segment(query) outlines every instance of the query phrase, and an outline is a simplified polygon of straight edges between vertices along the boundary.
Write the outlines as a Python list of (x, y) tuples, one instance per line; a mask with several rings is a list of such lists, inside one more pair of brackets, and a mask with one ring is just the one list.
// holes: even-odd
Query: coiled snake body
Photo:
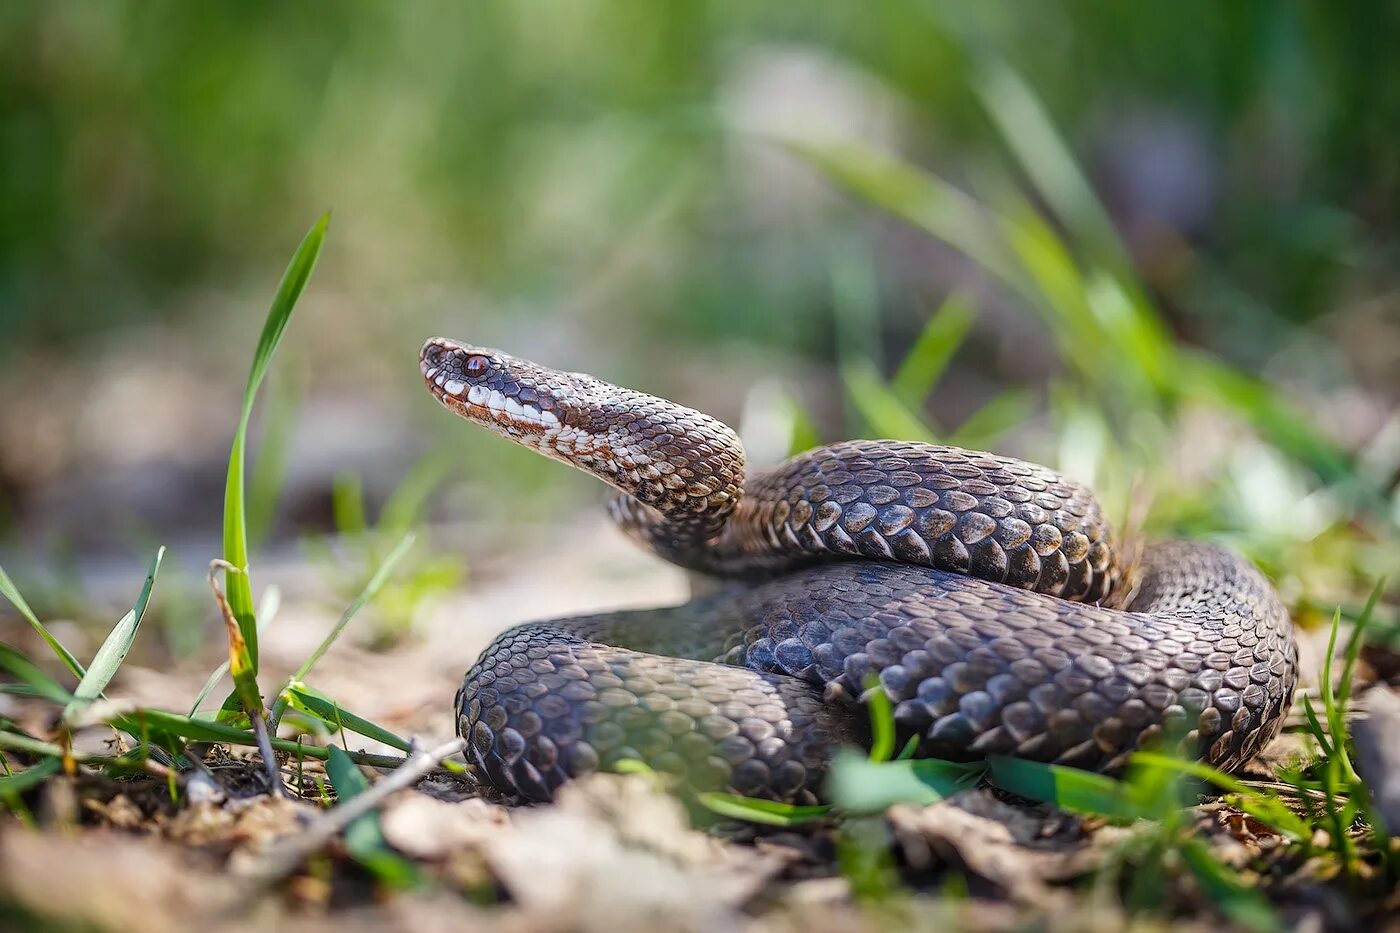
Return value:
[(705, 414), (581, 374), (557, 372), (496, 351), (434, 338), (423, 347), (420, 363), (428, 388), (449, 409), (506, 437), (593, 474), (621, 491), (611, 508), (620, 526), (656, 553), (687, 568), (735, 581), (682, 606), (566, 618), (517, 626), (503, 633), (483, 652), (458, 695), (459, 726), (479, 771), (504, 792), (545, 800), (566, 779), (631, 758), (680, 776), (688, 786), (784, 800), (812, 800), (834, 748), (865, 739), (865, 717), (856, 704), (871, 683), (889, 694), (899, 729), (920, 737), (919, 754), (958, 757), (1005, 754), (1111, 772), (1122, 769), (1132, 751), (1162, 735), (1182, 736), (1184, 750), (1226, 770), (1249, 760), (1278, 732), (1296, 681), (1296, 651), (1288, 614), (1267, 581), (1243, 558), (1211, 545), (1170, 540), (1146, 548), (1130, 582), (1108, 526), (1090, 492), (1044, 467), (996, 455), (917, 443), (860, 440), (816, 448), (763, 475), (745, 477), (743, 449), (732, 429)]

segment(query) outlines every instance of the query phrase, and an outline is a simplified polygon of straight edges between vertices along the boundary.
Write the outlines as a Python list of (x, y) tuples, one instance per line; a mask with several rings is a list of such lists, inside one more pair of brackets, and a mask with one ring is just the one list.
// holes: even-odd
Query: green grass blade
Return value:
[(228, 601), (227, 595), (218, 585), (218, 573), (223, 572), (226, 581), (247, 576), (225, 560), (217, 559), (211, 562), (208, 583), (223, 617), (229, 657), (229, 671), (235, 687), (220, 709), (220, 717), (232, 721), (245, 715), (251, 723), (266, 715), (251, 653), (240, 625)]
[[(1327, 649), (1319, 675), (1319, 690), (1331, 746), (1329, 760), (1336, 762), (1340, 768), (1344, 779), (1354, 783), (1357, 778), (1346, 747), (1347, 728), (1345, 722), (1345, 704), (1333, 686), (1332, 666), (1336, 658), (1336, 645), (1341, 623), (1341, 616), (1339, 608), (1334, 614), (1330, 630)], [(1305, 696), (1305, 709), (1309, 705)], [(1355, 640), (1359, 650), (1359, 639)]]
[(720, 816), (766, 825), (785, 827), (798, 825), (820, 819), (828, 815), (832, 809), (829, 805), (819, 805), (803, 806), (719, 792), (708, 792), (697, 795), (698, 801), (707, 809)]
[(338, 638), (352, 619), (381, 589), (395, 566), (412, 546), (416, 536), (410, 531), (404, 535), (385, 558), (366, 585), (346, 609), (336, 624), (314, 651), (298, 668), (292, 679), (296, 681), (302, 680)]
[(65, 705), (73, 701), (73, 695), (65, 688), (17, 650), (0, 642), (0, 669), (8, 672), (33, 689), (34, 694), (57, 703)]
[(379, 532), (386, 535), (404, 535), (419, 521), (429, 497), (449, 475), (454, 465), (454, 460), (445, 448), (421, 458), (404, 476), (385, 500), (376, 527)]
[(332, 482), (332, 512), (337, 531), (344, 535), (361, 535), (368, 529), (361, 478), (357, 473), (345, 471), (336, 473)]
[(291, 705), (305, 713), (318, 718), (337, 729), (344, 729), (375, 740), (404, 752), (411, 750), (409, 742), (386, 729), (343, 708), (326, 696), (303, 685), (295, 684), (287, 687), (285, 692), (291, 695)]
[(1318, 429), (1313, 419), (1266, 381), (1234, 369), (1202, 353), (1178, 349), (1176, 356), (1177, 371), (1171, 384), (1187, 401), (1201, 401), (1229, 407), (1246, 418), (1279, 449), (1305, 464), (1329, 484), (1344, 484), (1366, 504), (1382, 513), (1387, 507), (1383, 497), (1372, 485), (1363, 483), (1357, 478), (1354, 455), (1343, 450)]
[(249, 478), (246, 507), (249, 549), (253, 550), (260, 546), (270, 532), (275, 521), (278, 502), (284, 485), (300, 398), (296, 379), (278, 379), (271, 384), (261, 438)]
[(954, 293), (948, 297), (930, 317), (919, 336), (900, 364), (890, 383), (891, 390), (905, 405), (915, 409), (921, 406), (941, 377), (958, 349), (966, 338), (976, 317), (976, 311), (962, 294)]
[(150, 565), (141, 591), (133, 608), (113, 628), (94, 656), (86, 672), (74, 692), (75, 701), (64, 711), (65, 718), (85, 701), (90, 701), (98, 698), (113, 678), (129, 652), (145, 614), (165, 551), (165, 547), (159, 547)]
[(986, 769), (981, 763), (950, 762), (932, 758), (875, 762), (854, 751), (842, 750), (835, 756), (827, 782), (826, 795), (835, 805), (850, 813), (878, 813), (897, 803), (924, 805), (935, 803), (975, 786)]
[(22, 771), (0, 778), (0, 801), (8, 802), (17, 799), (19, 795), (39, 785), (46, 779), (62, 769), (61, 759), (48, 758)]
[(18, 751), (61, 759), (65, 751), (60, 747), (51, 743), (39, 740), (25, 734), (0, 729), (0, 747)]
[(991, 781), (998, 787), (1029, 799), (1053, 803), (1067, 810), (1122, 820), (1136, 819), (1141, 815), (1123, 783), (1103, 775), (1067, 767), (1001, 756), (990, 756), (988, 760)]
[(1203, 780), (1234, 796), (1234, 802), (1241, 810), (1270, 825), (1295, 841), (1305, 841), (1312, 837), (1312, 829), (1274, 794), (1257, 791), (1238, 779), (1203, 763), (1151, 752), (1137, 752), (1132, 757), (1132, 765), (1160, 768)]
[[(418, 882), (418, 872), (414, 865), (390, 849), (382, 835), (378, 812), (368, 812), (354, 820), (343, 830), (346, 849), (354, 859), (374, 874), (379, 881), (394, 887), (408, 887)], [(346, 801), (368, 790), (371, 785), (351, 758), (340, 748), (333, 746), (329, 749), (326, 770), (340, 802)]]
[(1265, 895), (1250, 886), (1215, 856), (1204, 842), (1198, 839), (1188, 838), (1178, 847), (1182, 858), (1194, 875), (1208, 899), (1229, 919), (1246, 929), (1264, 933), (1284, 928)]
[(986, 211), (974, 198), (938, 177), (921, 171), (900, 160), (854, 143), (832, 143), (786, 142), (790, 148), (824, 174), (862, 198), (960, 250), (1017, 291), (1024, 291), (1027, 285)]
[(936, 435), (918, 414), (908, 408), (892, 391), (869, 361), (853, 361), (842, 368), (842, 377), (849, 398), (875, 436), (886, 438), (936, 443)]
[(35, 631), (39, 634), (54, 653), (77, 678), (81, 679), (85, 672), (81, 664), (47, 629), (38, 619), (22, 596), (5, 570), (0, 565), (0, 594), (10, 601)]
[(1305, 718), (1311, 735), (1318, 744), (1323, 756), (1328, 759), (1334, 754), (1331, 739), (1327, 730), (1322, 726), (1309, 696), (1305, 694), (1302, 698)]
[(1375, 608), (1385, 588), (1385, 579), (1381, 578), (1373, 587), (1362, 610), (1354, 622), (1344, 653), (1344, 664), (1336, 696), (1338, 706), (1344, 710), (1351, 697), (1354, 675), (1360, 652), (1365, 636), (1372, 620)]
[(1131, 390), (1134, 394), (1132, 401), (1146, 406), (1154, 402), (1147, 389), (1169, 369), (1174, 348), (1169, 343), (1159, 358), (1144, 350), (1130, 357), (1127, 349), (1109, 334), (1090, 303), (1088, 284), (1064, 238), (1030, 205), (1022, 202), (1000, 220), (1004, 236), (1030, 284), (1027, 293), (1030, 305), (1047, 324), (1061, 358), (1075, 369), (1086, 384), (1100, 387), (1100, 392)]
[[(256, 616), (259, 635), (264, 634), (276, 616), (281, 602), (281, 591), (276, 585), (266, 587)], [(211, 674), (197, 695), (190, 709), (190, 716), (196, 715), (201, 705), (228, 670), (231, 663), (225, 659)]]
[(224, 559), (243, 572), (227, 575), (227, 599), (247, 645), (253, 673), (257, 671), (258, 660), (257, 637), (251, 583), (246, 572), (248, 565), (248, 528), (245, 501), (245, 462), (246, 436), (255, 398), (298, 298), (313, 272), (330, 218), (329, 213), (323, 215), (305, 236), (285, 271), (271, 306), (255, 352), (244, 397), (240, 418), (231, 449), (225, 489), (224, 514)]
[(239, 745), (257, 745), (253, 732), (210, 720), (193, 718), (161, 710), (151, 709), (142, 709), (116, 717), (112, 720), (113, 724), (135, 735), (141, 735), (143, 731), (158, 732), (194, 741), (217, 742)]
[(1017, 72), (1000, 59), (985, 56), (974, 74), (973, 89), (1005, 144), (1051, 209), (1066, 225), (1074, 241), (1087, 249), (1091, 259), (1112, 269), (1119, 278), (1133, 275), (1133, 266), (1110, 219), (1085, 175), (1032, 89)]
[(1028, 421), (1034, 414), (1036, 405), (1033, 394), (1027, 390), (1009, 389), (999, 393), (968, 417), (947, 439), (948, 444), (973, 450), (991, 450), (1009, 430)]
[(788, 454), (795, 455), (814, 448), (822, 444), (821, 433), (806, 408), (792, 395), (787, 394), (787, 409), (791, 423)]
[(881, 685), (877, 677), (872, 675), (867, 678), (864, 700), (867, 705), (872, 731), (871, 747), (868, 755), (869, 761), (878, 763), (890, 760), (894, 753), (896, 738), (896, 730), (893, 705), (889, 696)]
[[(256, 748), (258, 740), (253, 732), (212, 720), (196, 718), (161, 710), (145, 708), (113, 717), (108, 723), (135, 736), (160, 734), (192, 741), (215, 742)], [(294, 740), (271, 738), (271, 745), (276, 750), (325, 760), (329, 754), (325, 747), (308, 745)], [(360, 755), (363, 759), (377, 767), (394, 767), (402, 763), (405, 759), (374, 755)]]

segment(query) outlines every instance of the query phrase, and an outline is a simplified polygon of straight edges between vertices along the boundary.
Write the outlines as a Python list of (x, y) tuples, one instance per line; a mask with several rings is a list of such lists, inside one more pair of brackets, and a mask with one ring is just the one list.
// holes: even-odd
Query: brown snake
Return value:
[(682, 606), (560, 619), (517, 626), (498, 636), (467, 675), (456, 705), (471, 760), (501, 791), (544, 800), (568, 778), (634, 758), (679, 777), (689, 786), (785, 800), (812, 800), (834, 749), (864, 739), (863, 690), (875, 682), (893, 701), (898, 728), (920, 737), (919, 754), (958, 758), (1002, 754), (1114, 772), (1133, 751), (1161, 736), (1180, 736), (1183, 750), (1227, 770), (1250, 759), (1278, 732), (1296, 682), (1297, 652), (1287, 611), (1267, 581), (1247, 560), (1213, 545), (1169, 540), (1146, 547), (1131, 587), (1110, 529), (1091, 492), (1044, 467), (991, 454), (899, 441), (853, 441), (815, 448), (762, 475), (746, 476), (744, 451), (732, 429), (703, 413), (581, 374), (556, 371), (492, 350), (432, 338), (419, 359), (427, 386), (447, 409), (518, 443), (593, 474), (620, 491), (612, 515), (630, 535), (673, 563), (735, 582)]

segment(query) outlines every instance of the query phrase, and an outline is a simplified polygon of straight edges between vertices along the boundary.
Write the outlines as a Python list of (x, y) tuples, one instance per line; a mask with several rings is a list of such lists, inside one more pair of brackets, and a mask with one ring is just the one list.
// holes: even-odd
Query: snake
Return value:
[[(569, 779), (638, 762), (690, 789), (797, 803), (818, 802), (834, 755), (841, 747), (870, 745), (874, 731), (866, 705), (883, 692), (899, 736), (917, 739), (917, 756), (970, 761), (998, 754), (1117, 775), (1137, 752), (1169, 741), (1181, 753), (1228, 772), (1248, 763), (1279, 731), (1296, 685), (1298, 660), (1290, 616), (1271, 584), (1247, 558), (1212, 542), (1170, 539), (1125, 547), (1090, 490), (1046, 467), (1010, 457), (940, 445), (890, 440), (852, 440), (816, 447), (768, 470), (747, 474), (745, 450), (734, 430), (716, 418), (662, 398), (458, 341), (433, 337), (421, 348), (420, 367), (426, 386), (446, 409), (509, 440), (588, 473), (614, 488), (609, 514), (631, 539), (710, 584), (684, 605), (597, 613), (514, 625), (486, 646), (456, 695), (455, 722), (475, 771), (506, 796), (545, 802)], [(532, 553), (528, 572), (544, 586), (564, 553)]]

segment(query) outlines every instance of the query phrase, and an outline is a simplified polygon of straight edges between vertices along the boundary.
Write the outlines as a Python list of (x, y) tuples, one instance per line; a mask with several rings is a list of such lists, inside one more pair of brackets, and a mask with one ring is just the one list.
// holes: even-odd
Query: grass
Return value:
[[(20, 793), (72, 762), (118, 774), (193, 762), (183, 751), (191, 741), (261, 747), (275, 785), (282, 786), (275, 755), (280, 752), (308, 758), (332, 759), (331, 748), (276, 737), (276, 725), (288, 706), (329, 725), (328, 735), (355, 732), (406, 752), (410, 743), (307, 686), (303, 680), (359, 611), (377, 595), (412, 544), (414, 535), (406, 529), (398, 544), (387, 553), (337, 623), (282, 690), (270, 713), (264, 706), (258, 681), (258, 621), (249, 572), (248, 519), (243, 476), (248, 427), (256, 397), (299, 297), (313, 271), (328, 224), (327, 214), (312, 227), (290, 262), (273, 301), (254, 356), (230, 457), (225, 494), (224, 536), (225, 558), (215, 564), (225, 572), (226, 593), (214, 587), (228, 622), (229, 661), (213, 673), (187, 716), (161, 709), (104, 707), (97, 703), (132, 648), (153, 593), (165, 548), (158, 548), (133, 609), (114, 626), (86, 667), (40, 621), (8, 574), (0, 567), (0, 590), (39, 635), (77, 684), (71, 690), (13, 647), (0, 645), (0, 668), (17, 680), (6, 691), (42, 699), (63, 707), (54, 741), (40, 740), (7, 721), (0, 722), (0, 747), (39, 759), (23, 771), (13, 773), (7, 760), (0, 800), (17, 807)], [(103, 723), (136, 744), (122, 754), (74, 756), (69, 748), (73, 730)], [(227, 670), (236, 688), (216, 720), (196, 716), (199, 705)], [(404, 759), (334, 749), (342, 787), (350, 779), (342, 764), (346, 761), (392, 768)], [(400, 866), (365, 849), (364, 861), (387, 880), (401, 879)], [(279, 598), (271, 587), (260, 611), (265, 618), (275, 614)], [(411, 522), (412, 512), (400, 506), (400, 522)]]
[[(303, 545), (323, 568), (334, 590), (347, 595), (358, 591), (350, 605), (358, 612), (368, 592), (374, 595), (379, 606), (372, 641), (374, 647), (387, 648), (403, 640), (426, 601), (459, 587), (465, 579), (462, 559), (453, 554), (434, 554), (427, 544), (414, 548), (419, 536), (412, 530), (421, 526), (429, 498), (451, 473), (453, 462), (444, 448), (424, 456), (408, 471), (386, 499), (376, 522), (369, 522), (360, 477), (346, 470), (333, 477), (332, 508), (336, 534), (334, 543), (328, 538), (308, 536)], [(411, 569), (390, 580), (385, 571), (411, 554)], [(394, 542), (386, 551), (386, 542)]]
[[(256, 348), (243, 398), (240, 416), (230, 453), (224, 496), (224, 558), (239, 572), (228, 583), (228, 602), (247, 647), (246, 662), (252, 675), (257, 673), (257, 633), (251, 582), (248, 573), (248, 518), (245, 503), (245, 453), (247, 434), (255, 400), (298, 299), (313, 273), (330, 219), (328, 212), (308, 232), (289, 263), (275, 295)], [(235, 680), (240, 679), (239, 664), (235, 661), (233, 668)]]

